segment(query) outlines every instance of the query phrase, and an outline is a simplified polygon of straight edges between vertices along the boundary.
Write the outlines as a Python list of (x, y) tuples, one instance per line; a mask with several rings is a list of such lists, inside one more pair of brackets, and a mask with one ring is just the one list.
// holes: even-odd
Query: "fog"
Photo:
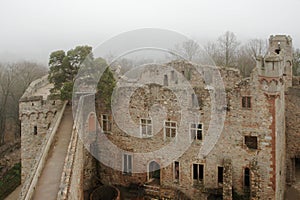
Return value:
[(292, 36), (295, 47), (300, 47), (300, 29), (297, 22), (300, 17), (300, 1), (296, 0), (281, 1), (277, 0), (254, 0), (250, 1), (238, 0), (184, 0), (173, 1), (169, 0), (153, 0), (149, 1), (133, 0), (120, 1), (112, 0), (107, 1), (91, 0), (0, 0), (0, 61), (14, 61), (26, 59), (47, 64), (49, 55), (52, 51), (60, 49), (67, 50), (76, 46), (86, 44), (94, 47), (120, 33), (140, 28), (159, 28), (177, 31), (196, 40), (201, 44), (205, 44), (209, 40), (216, 40), (218, 36), (228, 30), (234, 32), (240, 41), (245, 41), (252, 38), (261, 38), (266, 39), (272, 34), (287, 34)]

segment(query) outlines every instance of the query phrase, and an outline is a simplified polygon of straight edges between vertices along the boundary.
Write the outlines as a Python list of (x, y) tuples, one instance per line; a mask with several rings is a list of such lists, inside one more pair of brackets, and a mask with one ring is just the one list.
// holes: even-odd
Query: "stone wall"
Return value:
[(83, 145), (79, 139), (78, 142), (76, 146), (76, 151), (73, 165), (72, 170), (72, 175), (70, 180), (70, 184), (69, 195), (67, 199), (72, 200), (83, 199), (83, 175), (84, 165), (83, 167), (84, 161), (84, 155), (83, 153), (84, 149)]
[(83, 149), (82, 144), (79, 140), (78, 130), (80, 129), (80, 124), (77, 122), (80, 121), (79, 114), (77, 114), (81, 111), (77, 111), (75, 116), (73, 128), (67, 152), (67, 156), (66, 156), (60, 184), (59, 191), (57, 195), (57, 199), (61, 200), (72, 199), (83, 199), (83, 193), (82, 189), (83, 183), (82, 175), (83, 169)]
[[(261, 180), (253, 185), (261, 184), (261, 190), (256, 190), (256, 196), (262, 199), (275, 199), (275, 190), (276, 186), (275, 177), (279, 180), (283, 180), (284, 169), (281, 161), (275, 162), (276, 158), (274, 151), (276, 140), (272, 134), (274, 133), (270, 127), (275, 119), (269, 108), (275, 109), (275, 104), (271, 104), (262, 89), (255, 70), (250, 79), (242, 79), (239, 75), (238, 71), (220, 68), (227, 94), (227, 101), (225, 125), (216, 145), (207, 157), (198, 157), (199, 150), (205, 141), (194, 141), (191, 145), (177, 160), (180, 164), (180, 172), (179, 181), (175, 181), (173, 163), (164, 167), (163, 163), (173, 152), (169, 152), (164, 156), (157, 156), (154, 160), (162, 166), (160, 182), (161, 186), (169, 186), (180, 190), (192, 198), (197, 199), (205, 197), (205, 193), (211, 189), (217, 189), (221, 187), (217, 180), (217, 172), (218, 166), (223, 166), (224, 159), (230, 157), (232, 161), (232, 185), (234, 190), (240, 194), (244, 194), (244, 169), (251, 166), (251, 161), (257, 158), (257, 174), (262, 175), (258, 178), (252, 176), (251, 180)], [(111, 134), (107, 134), (108, 138), (120, 148), (130, 152), (150, 152), (160, 148), (166, 144), (163, 134), (162, 125), (163, 120), (168, 119), (180, 122), (183, 128), (178, 131), (189, 137), (189, 127), (182, 125), (191, 123), (188, 116), (182, 118), (181, 112), (193, 113), (192, 102), (187, 92), (181, 90), (180, 85), (185, 84), (178, 81), (172, 82), (171, 71), (166, 70), (169, 78), (168, 87), (158, 86), (163, 85), (164, 75), (153, 70), (145, 72), (141, 77), (147, 83), (147, 77), (153, 79), (161, 75), (157, 84), (146, 84), (138, 89), (128, 87), (122, 83), (121, 97), (117, 98), (117, 106), (122, 104), (125, 98), (130, 98), (129, 107), (120, 106), (115, 109), (122, 113), (128, 112), (128, 117), (123, 118), (123, 124), (113, 122)], [(196, 110), (200, 115), (200, 121), (204, 126), (204, 139), (208, 133), (211, 116), (210, 87), (205, 86), (205, 81), (194, 71), (191, 64), (182, 62), (173, 62), (169, 64), (184, 75), (183, 69), (189, 70), (189, 83), (193, 88), (201, 103)], [(128, 186), (132, 183), (147, 183), (147, 173), (124, 175), (121, 170), (115, 170), (101, 165), (99, 173), (102, 181), (106, 184), (112, 184)], [(151, 116), (153, 105), (162, 105), (165, 109), (166, 114), (163, 119), (153, 120), (153, 127), (158, 129), (157, 135), (149, 138), (140, 139), (139, 122), (140, 118), (147, 118)], [(204, 185), (195, 185), (192, 176), (194, 163), (204, 164)], [(258, 149), (249, 149), (245, 143), (245, 136), (252, 136), (257, 137)], [(251, 96), (251, 109), (242, 108), (242, 96)], [(118, 152), (110, 152), (110, 156), (115, 157), (116, 166), (121, 166), (122, 158)], [(148, 160), (143, 165), (133, 162), (133, 167), (139, 167), (147, 170)], [(99, 108), (97, 115), (100, 122), (100, 114), (112, 114)], [(275, 116), (280, 120), (284, 114), (279, 110)], [(125, 126), (130, 130), (128, 135), (122, 131)], [(133, 121), (135, 126), (128, 128), (129, 120)], [(276, 102), (278, 108), (282, 107), (283, 101)], [(281, 138), (282, 132), (279, 124), (277, 128)], [(276, 145), (280, 147), (285, 144), (284, 140)], [(277, 154), (282, 155), (284, 148)], [(180, 94), (174, 96), (174, 92)], [(280, 165), (275, 169), (276, 164)]]
[[(258, 65), (249, 78), (243, 79), (238, 70), (228, 68), (204, 66), (196, 70), (194, 65), (185, 61), (175, 61), (162, 65), (151, 65), (135, 78), (123, 77), (119, 78), (117, 94), (112, 101), (113, 112), (103, 104), (103, 100), (95, 98), (94, 94), (79, 93), (83, 97), (76, 101), (77, 112), (64, 168), (58, 199), (83, 199), (83, 192), (94, 187), (98, 183), (95, 179), (99, 174), (102, 184), (128, 186), (135, 184), (149, 184), (149, 164), (154, 161), (160, 166), (159, 191), (174, 196), (179, 191), (193, 199), (204, 199), (211, 195), (223, 195), (223, 199), (231, 199), (233, 194), (250, 195), (250, 199), (283, 199), (285, 180), (292, 184), (295, 178), (295, 157), (300, 158), (299, 139), (299, 115), (300, 83), (297, 77), (293, 78), (293, 88), (285, 89), (292, 84), (290, 70), (291, 38), (283, 36), (270, 37), (270, 49), (267, 57), (258, 59)], [(43, 96), (36, 96), (38, 81), (28, 91), (20, 103), (22, 126), (22, 151), (26, 152), (21, 159), (25, 171), (29, 171), (32, 161), (42, 147), (48, 126), (53, 120), (58, 104), (50, 100), (45, 100)], [(210, 132), (210, 128), (222, 123), (222, 112), (226, 117), (220, 135), (215, 143), (210, 143), (213, 147), (208, 155), (199, 154), (201, 148), (205, 148), (206, 140), (215, 132)], [(190, 123), (202, 123), (203, 139), (194, 141), (190, 134)], [(151, 119), (153, 136), (148, 137), (142, 136), (140, 125), (141, 119)], [(165, 120), (176, 122), (177, 132), (174, 138), (166, 137), (163, 124)], [(132, 173), (123, 173), (123, 153), (133, 154)], [(111, 121), (111, 130), (104, 133), (94, 120), (100, 121), (105, 113)], [(202, 164), (204, 170), (203, 179), (199, 182), (193, 179), (193, 164)], [(227, 103), (222, 106), (216, 106), (211, 102), (223, 95), (220, 84), (223, 80)], [(223, 183), (218, 183), (218, 167), (223, 167)], [(179, 163), (179, 178), (175, 179), (175, 161)], [(161, 153), (160, 149), (168, 144), (173, 147)], [(246, 185), (245, 173), (249, 169), (249, 185)], [(242, 103), (246, 96), (251, 103), (246, 107)], [(100, 158), (102, 163), (98, 163), (92, 156)], [(214, 75), (219, 71), (222, 81)], [(147, 153), (155, 155), (151, 158), (146, 157)], [(216, 119), (212, 119), (212, 114), (216, 111)], [(113, 148), (107, 144), (112, 144), (117, 146)], [(281, 46), (277, 54), (279, 41)], [(39, 134), (35, 134), (36, 125)], [(284, 168), (287, 161), (287, 172)], [(249, 145), (249, 137), (252, 141)], [(179, 149), (184, 151), (179, 153)]]
[(21, 199), (30, 198), (34, 190), (38, 178), (48, 155), (48, 151), (50, 147), (57, 128), (61, 120), (63, 103), (62, 101), (49, 98), (50, 89), (54, 86), (48, 82), (47, 76), (45, 76), (32, 82), (21, 98), (19, 104), (19, 117), (21, 121), (21, 156), (22, 170), (21, 174), (23, 187), (20, 196)]
[(26, 178), (26, 175), (30, 174), (34, 161), (38, 156), (42, 148), (42, 143), (43, 145), (46, 137), (51, 133), (51, 129), (53, 125), (54, 119), (57, 113), (62, 107), (62, 102), (59, 100), (52, 100), (48, 99), (49, 88), (51, 85), (48, 81), (46, 76), (33, 82), (32, 82), (22, 97), (19, 104), (19, 117), (21, 121), (21, 151), (22, 173), (22, 182), (24, 182)]
[[(28, 144), (30, 140), (33, 142), (35, 141), (27, 135), (28, 138), (25, 137), (26, 135), (23, 137), (24, 141), (22, 139), (22, 150), (21, 154), (22, 162), (22, 189), (20, 194), (19, 199), (23, 199), (28, 200), (32, 198), (36, 185), (41, 174), (47, 159), (49, 152), (50, 148), (54, 141), (54, 137), (59, 126), (65, 109), (66, 104), (65, 102), (61, 109), (59, 110), (57, 115), (53, 118), (46, 134), (43, 138), (40, 138), (39, 146), (37, 147), (38, 151), (24, 150), (28, 147), (24, 144)], [(22, 129), (25, 130), (27, 129)]]
[[(95, 113), (95, 109), (93, 101), (95, 99), (94, 95), (87, 95), (79, 98), (76, 114), (74, 122), (73, 129), (70, 142), (68, 148), (67, 156), (66, 157), (63, 171), (60, 185), (60, 189), (58, 193), (57, 199), (63, 200), (70, 199), (84, 199), (84, 191), (92, 189), (96, 186), (96, 181), (97, 179), (96, 174), (97, 170), (96, 166), (96, 162), (90, 153), (88, 138), (85, 137), (86, 135), (84, 131), (86, 130), (86, 119), (88, 118), (90, 111)], [(83, 105), (87, 105), (84, 108)]]
[(34, 162), (41, 150), (45, 139), (51, 132), (53, 125), (54, 119), (62, 104), (57, 102), (54, 106), (52, 101), (46, 101), (39, 99), (40, 100), (32, 101), (34, 100), (24, 102), (20, 102), (20, 109), (21, 131), (21, 145), (22, 151), (21, 149), (22, 172), (22, 182), (24, 182), (26, 175), (30, 173), (32, 167)]
[(286, 106), (285, 99), (284, 90), (282, 90), (280, 95), (276, 100), (275, 105), (276, 113), (275, 117), (276, 123), (275, 138), (276, 136), (276, 147), (275, 145), (276, 153), (276, 158), (275, 156), (276, 161), (275, 166), (276, 164), (276, 189), (275, 187), (276, 195), (276, 199), (283, 199), (284, 197), (284, 193), (286, 182), (286, 136), (285, 115), (286, 117), (285, 108), (285, 104)]
[(231, 159), (228, 159), (224, 160), (224, 165), (223, 180), (224, 178), (223, 187), (223, 199), (226, 200), (232, 200), (232, 186), (233, 188), (232, 179), (232, 164)]
[(287, 182), (288, 184), (292, 184), (296, 179), (295, 172), (295, 158), (300, 158), (300, 145), (299, 147), (300, 141), (300, 102), (300, 88), (299, 86), (290, 87), (285, 98), (286, 104), (286, 142), (287, 146), (286, 147), (286, 154), (287, 161), (286, 159), (287, 171), (286, 173), (287, 177)]
[(284, 76), (283, 78), (285, 82), (285, 89), (287, 92), (288, 87), (292, 87), (292, 80), (293, 76), (292, 76), (293, 56), (293, 52), (292, 39), (290, 36), (282, 35), (274, 35), (276, 36), (271, 35), (269, 39), (269, 53), (272, 54), (277, 55), (281, 55), (283, 58), (283, 63), (281, 69), (283, 70)]

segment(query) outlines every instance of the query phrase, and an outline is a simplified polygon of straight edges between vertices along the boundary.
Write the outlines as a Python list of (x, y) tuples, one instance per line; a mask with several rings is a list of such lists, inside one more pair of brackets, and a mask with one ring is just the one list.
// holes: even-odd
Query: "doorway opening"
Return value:
[(160, 185), (160, 166), (157, 162), (153, 161), (152, 160), (149, 164), (148, 169), (148, 182), (151, 183), (158, 185)]

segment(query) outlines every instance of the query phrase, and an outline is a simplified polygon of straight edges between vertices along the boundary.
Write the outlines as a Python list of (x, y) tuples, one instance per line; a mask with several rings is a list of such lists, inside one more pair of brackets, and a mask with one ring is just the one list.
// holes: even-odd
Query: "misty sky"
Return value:
[(244, 41), (251, 38), (268, 38), (270, 34), (288, 34), (292, 36), (295, 47), (300, 47), (300, 27), (298, 22), (300, 18), (300, 0), (247, 0), (169, 0), (125, 0), (119, 1), (111, 0), (107, 1), (95, 0), (0, 0), (0, 61), (25, 60), (38, 61), (46, 65), (50, 52), (60, 49), (67, 50), (76, 46), (86, 44), (94, 47), (117, 34), (139, 28), (161, 28), (175, 30), (192, 38), (203, 44), (208, 40), (216, 40), (218, 36), (228, 30), (234, 32), (240, 41)]

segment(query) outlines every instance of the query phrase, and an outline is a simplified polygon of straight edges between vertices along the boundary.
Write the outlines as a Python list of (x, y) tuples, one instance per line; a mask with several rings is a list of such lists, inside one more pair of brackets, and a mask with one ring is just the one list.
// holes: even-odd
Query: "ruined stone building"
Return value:
[[(143, 194), (162, 199), (236, 199), (240, 198), (257, 199), (283, 199), (287, 185), (292, 186), (296, 183), (296, 174), (300, 167), (300, 78), (292, 76), (293, 52), (291, 36), (277, 35), (270, 37), (268, 54), (257, 58), (257, 65), (249, 78), (243, 78), (237, 69), (205, 66), (197, 69), (195, 65), (186, 61), (174, 61), (161, 65), (148, 65), (134, 80), (123, 76), (118, 78), (118, 87), (110, 108), (104, 105), (104, 100), (85, 90), (75, 92), (77, 101), (73, 104), (74, 124), (69, 143), (57, 195), (57, 199), (81, 199), (100, 185), (109, 185), (122, 193), (122, 189), (137, 190), (143, 185)], [(45, 77), (31, 84), (20, 102), (20, 117), (22, 124), (22, 177), (23, 187), (21, 199), (28, 195), (28, 191), (34, 194), (35, 175), (43, 172), (34, 170), (37, 166), (42, 168), (47, 156), (44, 152), (52, 146), (49, 139), (58, 125), (65, 105), (60, 101), (49, 98), (50, 85)], [(220, 79), (213, 75), (220, 72)]]

